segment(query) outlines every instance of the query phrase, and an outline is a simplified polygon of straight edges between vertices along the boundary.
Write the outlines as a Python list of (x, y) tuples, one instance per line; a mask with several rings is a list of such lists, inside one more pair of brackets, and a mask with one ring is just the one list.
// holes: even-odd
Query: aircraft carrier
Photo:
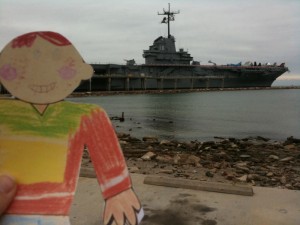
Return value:
[(145, 59), (145, 63), (140, 65), (136, 64), (134, 59), (128, 60), (125, 65), (115, 64), (91, 64), (95, 71), (91, 80), (83, 82), (75, 91), (120, 91), (143, 90), (185, 89), (233, 88), (270, 87), (277, 78), (288, 70), (284, 63), (278, 65), (275, 63), (268, 63), (264, 64), (253, 62), (240, 63), (236, 64), (218, 65), (210, 60), (208, 65), (200, 65), (200, 62), (194, 61), (192, 56), (186, 51), (182, 49), (176, 50), (175, 41), (174, 36), (170, 34), (170, 22), (174, 20), (175, 15), (180, 11), (170, 11), (170, 3), (168, 9), (158, 14), (163, 16), (162, 23), (167, 24), (168, 30), (168, 37), (161, 36), (154, 40), (153, 45), (149, 46), (149, 49), (142, 52)]

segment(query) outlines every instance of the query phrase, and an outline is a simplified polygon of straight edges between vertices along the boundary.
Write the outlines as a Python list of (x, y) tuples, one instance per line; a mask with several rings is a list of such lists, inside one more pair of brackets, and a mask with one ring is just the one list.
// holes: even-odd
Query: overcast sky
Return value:
[(180, 14), (175, 16), (175, 21), (171, 25), (171, 33), (176, 39), (176, 47), (186, 49), (198, 61), (206, 65), (209, 59), (219, 64), (236, 63), (250, 61), (278, 63), (285, 62), (291, 71), (283, 75), (280, 79), (300, 78), (300, 0), (151, 0), (18, 0), (0, 0), (0, 50), (11, 40), (17, 36), (28, 32), (46, 30), (58, 32), (67, 37), (75, 46), (87, 63), (125, 63), (124, 59), (135, 59), (138, 64), (145, 63), (142, 54), (144, 49), (148, 48), (158, 36), (167, 36), (167, 26), (160, 23), (162, 16), (158, 16), (156, 12), (162, 12), (163, 8), (167, 9), (170, 1), (172, 11), (180, 10)]

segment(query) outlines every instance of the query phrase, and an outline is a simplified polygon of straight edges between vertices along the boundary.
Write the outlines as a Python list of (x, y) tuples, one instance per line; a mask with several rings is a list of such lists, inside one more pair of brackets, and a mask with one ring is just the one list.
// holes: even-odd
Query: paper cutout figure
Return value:
[(111, 123), (104, 110), (95, 105), (74, 103), (63, 101), (79, 84), (82, 80), (91, 78), (93, 72), (92, 67), (84, 62), (80, 55), (71, 43), (60, 34), (52, 32), (31, 32), (13, 39), (3, 50), (0, 56), (0, 81), (4, 86), (16, 99), (0, 99), (0, 174), (8, 174), (16, 178), (18, 185), (18, 189), (16, 198), (7, 210), (7, 214), (0, 218), (0, 225), (33, 224), (61, 224), (65, 225), (69, 223), (68, 213), (71, 206), (77, 183), (83, 149), (85, 144), (88, 148), (105, 201), (104, 220), (105, 225), (116, 224), (120, 225), (127, 224), (135, 225), (139, 223), (143, 215), (141, 205), (132, 188), (131, 182), (124, 158)]

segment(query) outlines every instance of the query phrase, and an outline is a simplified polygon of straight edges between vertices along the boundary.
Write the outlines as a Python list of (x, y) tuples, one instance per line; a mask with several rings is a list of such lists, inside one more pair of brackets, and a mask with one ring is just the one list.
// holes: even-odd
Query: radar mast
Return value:
[(174, 21), (175, 20), (175, 16), (173, 15), (178, 14), (180, 13), (179, 9), (178, 11), (170, 11), (170, 3), (168, 3), (168, 8), (167, 12), (164, 8), (163, 11), (163, 13), (159, 13), (158, 11), (158, 15), (165, 15), (168, 17), (164, 17), (162, 21), (160, 22), (163, 23), (167, 23), (168, 25), (168, 37), (169, 39), (171, 35), (170, 34), (170, 21)]

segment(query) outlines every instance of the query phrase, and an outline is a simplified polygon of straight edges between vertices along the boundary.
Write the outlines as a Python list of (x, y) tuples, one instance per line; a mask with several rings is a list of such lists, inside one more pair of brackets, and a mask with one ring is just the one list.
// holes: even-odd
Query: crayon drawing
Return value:
[(17, 195), (4, 216), (0, 220), (0, 225), (35, 224), (69, 224), (68, 215), (76, 188), (84, 145), (88, 148), (102, 193), (106, 203), (104, 213), (104, 224), (115, 224), (122, 225), (127, 224), (136, 225), (140, 222), (143, 212), (140, 202), (134, 192), (124, 158), (115, 133), (108, 117), (103, 109), (96, 105), (72, 103), (63, 100), (84, 80), (89, 79), (93, 73), (92, 67), (84, 62), (80, 55), (71, 43), (64, 37), (57, 33), (47, 31), (27, 33), (14, 39), (4, 47), (0, 56), (0, 83), (16, 98), (12, 99), (0, 99), (0, 174), (7, 174), (14, 177), (18, 183)]

